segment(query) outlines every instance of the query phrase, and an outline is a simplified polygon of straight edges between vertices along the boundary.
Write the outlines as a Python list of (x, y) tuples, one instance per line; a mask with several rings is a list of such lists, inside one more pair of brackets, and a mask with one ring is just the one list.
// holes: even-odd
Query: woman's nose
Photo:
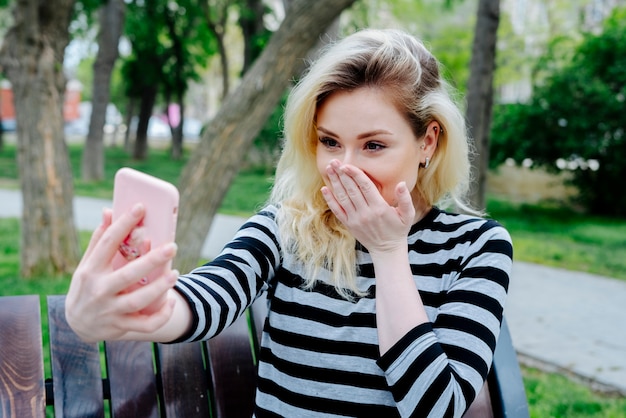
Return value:
[(354, 153), (350, 151), (345, 151), (340, 160), (342, 164), (356, 165), (356, 159)]

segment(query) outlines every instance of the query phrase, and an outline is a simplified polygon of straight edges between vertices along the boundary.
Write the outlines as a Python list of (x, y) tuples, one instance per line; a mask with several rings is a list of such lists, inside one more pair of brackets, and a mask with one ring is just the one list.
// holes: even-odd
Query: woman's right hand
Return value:
[[(137, 283), (151, 271), (164, 265), (175, 256), (177, 247), (174, 241), (152, 250), (115, 271), (112, 267), (112, 260), (120, 245), (143, 218), (145, 210), (139, 203), (129, 212), (123, 215), (113, 224), (111, 211), (107, 209), (103, 212), (103, 222), (93, 233), (87, 249), (73, 275), (66, 299), (66, 318), (71, 328), (84, 340), (90, 342), (105, 340), (136, 339), (143, 334), (146, 340), (156, 340), (149, 337), (170, 321), (177, 301), (180, 297), (173, 287), (177, 280), (178, 271), (172, 270), (153, 281), (130, 291), (129, 287)], [(143, 309), (157, 302), (157, 308), (146, 313)]]

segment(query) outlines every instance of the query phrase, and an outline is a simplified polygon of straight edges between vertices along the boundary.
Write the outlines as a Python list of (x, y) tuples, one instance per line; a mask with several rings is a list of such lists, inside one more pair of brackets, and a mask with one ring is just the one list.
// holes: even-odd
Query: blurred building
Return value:
[[(80, 117), (79, 106), (81, 100), (82, 84), (76, 80), (71, 80), (67, 83), (65, 93), (63, 111), (65, 121), (68, 122), (74, 121)], [(5, 79), (0, 81), (0, 117), (2, 121), (8, 121), (15, 120), (15, 112), (13, 91), (10, 82)]]

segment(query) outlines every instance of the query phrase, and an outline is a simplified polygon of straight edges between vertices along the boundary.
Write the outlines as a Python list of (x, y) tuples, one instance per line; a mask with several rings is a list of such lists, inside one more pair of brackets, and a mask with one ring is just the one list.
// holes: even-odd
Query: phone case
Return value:
[[(113, 222), (132, 208), (136, 203), (142, 203), (145, 208), (145, 216), (139, 226), (124, 242), (113, 260), (113, 267), (117, 269), (125, 265), (134, 258), (141, 256), (146, 250), (142, 244), (145, 240), (149, 241), (151, 248), (156, 248), (165, 243), (175, 240), (179, 195), (177, 188), (170, 183), (128, 167), (117, 170), (114, 181), (113, 206)], [(171, 262), (165, 268), (152, 271), (139, 285), (144, 284), (158, 277), (171, 269)]]

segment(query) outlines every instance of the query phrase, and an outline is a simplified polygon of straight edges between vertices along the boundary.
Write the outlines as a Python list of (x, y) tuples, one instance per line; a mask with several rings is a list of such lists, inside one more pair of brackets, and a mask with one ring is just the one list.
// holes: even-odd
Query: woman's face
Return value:
[(409, 190), (413, 190), (416, 184), (419, 165), (424, 158), (420, 144), (424, 141), (418, 141), (407, 121), (380, 89), (365, 87), (350, 91), (339, 91), (330, 95), (317, 110), (317, 168), (327, 186), (331, 188), (326, 171), (331, 160), (337, 159), (342, 163), (352, 165), (362, 170), (372, 181), (388, 204), (395, 206), (395, 187), (404, 180)]

